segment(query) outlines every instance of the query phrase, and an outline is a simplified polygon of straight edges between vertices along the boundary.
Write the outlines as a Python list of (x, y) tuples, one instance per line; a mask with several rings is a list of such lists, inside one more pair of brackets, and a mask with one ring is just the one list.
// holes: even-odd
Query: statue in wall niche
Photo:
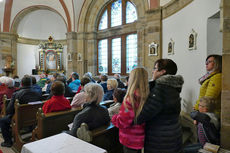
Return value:
[(6, 55), (5, 62), (5, 68), (8, 68), (6, 69), (11, 68), (14, 66), (13, 63), (14, 65), (13, 61), (12, 56), (8, 55), (7, 57)]

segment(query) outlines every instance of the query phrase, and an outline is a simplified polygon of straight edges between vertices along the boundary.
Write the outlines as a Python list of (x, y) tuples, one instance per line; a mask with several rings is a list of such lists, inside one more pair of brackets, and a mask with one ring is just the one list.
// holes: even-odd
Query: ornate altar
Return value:
[(47, 74), (56, 72), (61, 73), (59, 72), (64, 72), (63, 69), (62, 57), (63, 55), (63, 48), (62, 44), (59, 44), (53, 43), (53, 39), (51, 36), (48, 38), (48, 42), (42, 43), (39, 46), (39, 65), (38, 69), (40, 73), (43, 72), (47, 73)]

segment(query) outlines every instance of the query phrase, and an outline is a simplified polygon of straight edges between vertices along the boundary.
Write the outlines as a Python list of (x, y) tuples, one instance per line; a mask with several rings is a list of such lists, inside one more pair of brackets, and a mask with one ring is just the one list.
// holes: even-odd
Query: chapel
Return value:
[(151, 79), (155, 61), (161, 58), (169, 58), (176, 62), (178, 69), (177, 73), (184, 77), (184, 82), (181, 94), (181, 109), (186, 112), (191, 112), (199, 94), (200, 85), (197, 80), (206, 73), (205, 64), (205, 60), (208, 55), (215, 54), (222, 55), (221, 109), (220, 118), (220, 147), (230, 150), (230, 69), (227, 67), (230, 66), (230, 0), (0, 0), (0, 76), (8, 76), (12, 77), (16, 75), (22, 78), (25, 74), (32, 75), (38, 78), (40, 74), (44, 73), (48, 75), (55, 73), (62, 73), (68, 77), (73, 72), (77, 72), (81, 78), (86, 72), (91, 72), (94, 79), (97, 80), (101, 74), (106, 74), (110, 77), (117, 73), (121, 75), (122, 82), (135, 67), (145, 67), (148, 72), (149, 80)]

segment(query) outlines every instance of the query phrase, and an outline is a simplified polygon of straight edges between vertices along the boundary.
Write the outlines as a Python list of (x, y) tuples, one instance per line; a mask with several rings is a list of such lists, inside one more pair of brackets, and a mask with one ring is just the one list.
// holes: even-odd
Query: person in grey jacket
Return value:
[(145, 153), (178, 153), (182, 152), (182, 134), (181, 127), (179, 121), (179, 116), (181, 108), (180, 100), (181, 102), (180, 94), (184, 81), (181, 75), (175, 75), (177, 71), (177, 66), (175, 62), (170, 59), (160, 59), (155, 62), (153, 72), (153, 82), (151, 82), (151, 89), (148, 99), (144, 105), (142, 110), (137, 119), (137, 124), (141, 124), (145, 122), (146, 123), (145, 132), (145, 142), (144, 149)]
[(103, 89), (100, 84), (94, 83), (89, 83), (85, 85), (84, 90), (85, 90), (87, 105), (86, 103), (83, 107), (83, 110), (75, 116), (73, 123), (73, 126), (70, 131), (67, 131), (67, 133), (71, 135), (76, 136), (77, 129), (80, 127), (81, 123), (86, 123), (88, 126), (90, 131), (104, 125), (107, 125), (110, 121), (110, 119), (109, 114), (107, 108), (104, 107), (98, 104), (102, 101), (103, 93), (104, 93)]

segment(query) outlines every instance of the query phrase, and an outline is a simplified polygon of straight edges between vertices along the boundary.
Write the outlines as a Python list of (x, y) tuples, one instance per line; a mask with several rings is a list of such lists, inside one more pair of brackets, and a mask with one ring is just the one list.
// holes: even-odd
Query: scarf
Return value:
[(213, 71), (208, 71), (205, 75), (198, 79), (198, 82), (202, 85), (204, 81), (212, 75), (216, 73), (212, 73), (215, 71), (211, 70)]

